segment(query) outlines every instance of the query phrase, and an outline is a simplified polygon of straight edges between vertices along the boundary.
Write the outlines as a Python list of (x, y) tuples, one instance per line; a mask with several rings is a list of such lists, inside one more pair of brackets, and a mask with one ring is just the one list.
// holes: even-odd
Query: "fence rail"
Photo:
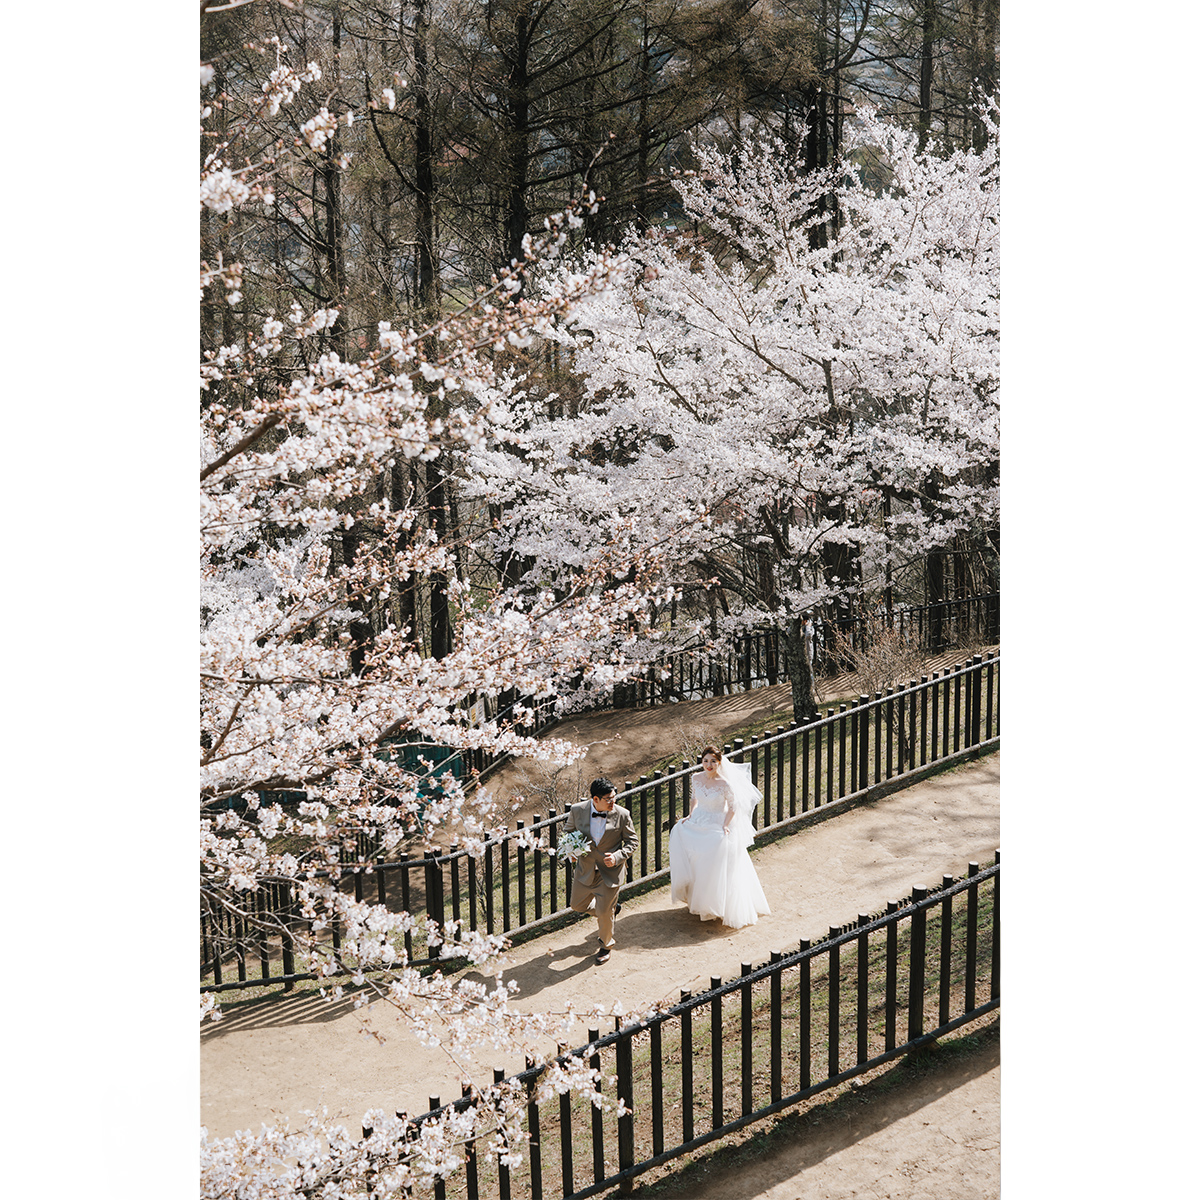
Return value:
[[(616, 685), (589, 707), (622, 709), (709, 698), (789, 681), (790, 675), (783, 641), (778, 631), (758, 631), (736, 636), (729, 647), (715, 654), (705, 646), (679, 651), (648, 663), (642, 676)], [(837, 674), (853, 665), (838, 658), (837, 650), (863, 651), (881, 630), (894, 630), (914, 647), (935, 654), (959, 644), (998, 644), (1000, 639), (1000, 596), (998, 592), (918, 606), (895, 607), (889, 611), (843, 617), (819, 616), (814, 617), (814, 673)], [(519, 731), (530, 736), (554, 724), (558, 718), (554, 696), (522, 701), (533, 715), (518, 726)], [(482, 773), (506, 759), (481, 749), (467, 752), (469, 765)]]
[[(544, 1067), (532, 1066), (508, 1082), (525, 1093), (529, 1141), (520, 1166), (509, 1167), (480, 1154), (470, 1143), (463, 1170), (435, 1184), (435, 1196), (580, 1199), (617, 1186), (628, 1193), (635, 1177), (897, 1058), (997, 1009), (1000, 1001), (999, 850), (993, 865), (982, 870), (972, 861), (964, 878), (943, 877), (941, 888), (914, 887), (909, 899), (889, 902), (885, 912), (830, 929), (828, 937), (787, 954), (773, 953), (767, 965), (743, 964), (740, 977), (726, 982), (714, 977), (707, 992), (681, 995), (679, 1004), (640, 1023), (626, 1023), (605, 1036), (589, 1029), (589, 1044), (569, 1052), (615, 1080), (623, 1114), (595, 1109), (585, 1096), (540, 1102), (534, 1093)], [(445, 1106), (431, 1096), (429, 1112), (409, 1122), (415, 1136), (423, 1123), (476, 1102), (473, 1093)]]
[[(755, 829), (780, 831), (802, 824), (818, 811), (867, 797), (920, 770), (977, 754), (1000, 743), (1000, 655), (991, 653), (893, 689), (838, 706), (808, 725), (779, 726), (775, 733), (724, 747), (727, 754), (748, 763), (763, 797), (751, 815)], [(361, 861), (344, 865), (340, 882), (362, 900), (370, 887), (373, 900), (443, 925), (448, 918), (487, 933), (522, 933), (559, 919), (568, 910), (571, 864), (555, 855), (559, 832), (569, 815), (551, 810), (546, 818), (494, 834), (477, 859), (455, 846), (443, 854), (393, 862)], [(220, 991), (281, 984), (286, 988), (313, 975), (295, 968), (295, 935), (304, 925), (285, 880), (248, 894), (244, 916), (212, 903), (201, 915), (201, 990)], [(686, 761), (680, 768), (627, 783), (617, 801), (631, 810), (639, 835), (638, 855), (627, 863), (627, 883), (649, 882), (669, 875), (669, 828), (690, 809), (692, 776), (699, 766)], [(404, 955), (411, 965), (427, 964), (439, 958), (440, 945), (421, 930), (404, 934)], [(337, 923), (330, 930), (330, 948), (341, 951)], [(531, 833), (546, 845), (526, 848)]]

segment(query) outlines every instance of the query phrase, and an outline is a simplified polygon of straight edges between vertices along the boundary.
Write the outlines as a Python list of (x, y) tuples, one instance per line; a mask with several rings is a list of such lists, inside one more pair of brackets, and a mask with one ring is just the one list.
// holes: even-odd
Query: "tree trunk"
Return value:
[(650, 65), (648, 15), (647, 5), (642, 3), (642, 41), (639, 59), (638, 81), (639, 87), (639, 105), (637, 123), (638, 151), (637, 160), (637, 177), (635, 185), (635, 203), (637, 227), (644, 232), (650, 223), (649, 202), (649, 163), (651, 132), (649, 120)]
[[(408, 580), (398, 581), (395, 589), (398, 624), (408, 627), (407, 639), (418, 647), (420, 643), (418, 627), (417, 604), (417, 579), (410, 573)], [(391, 502), (393, 511), (399, 511), (408, 506), (412, 498), (412, 484), (409, 467), (406, 462), (398, 461), (391, 467)], [(403, 554), (410, 548), (412, 540), (410, 532), (405, 531), (400, 534), (399, 552)]]
[[(350, 316), (346, 308), (348, 291), (342, 207), (341, 172), (337, 164), (340, 152), (340, 129), (326, 141), (321, 171), (325, 209), (325, 226), (321, 249), (324, 257), (329, 284), (327, 304), (339, 309), (338, 321), (329, 335), (331, 344), (343, 361), (350, 357)], [(333, 12), (332, 38), (333, 64), (332, 81), (335, 91), (340, 81), (341, 21), (340, 5), (335, 5)]]
[(801, 724), (806, 724), (816, 720), (819, 715), (815, 693), (812, 669), (808, 657), (803, 630), (802, 618), (793, 618), (787, 625), (784, 637), (787, 664), (791, 683), (794, 722)]
[(426, 0), (416, 0), (413, 52), (414, 56), (415, 161), (416, 221), (416, 248), (414, 297), (423, 322), (430, 323), (435, 315), (437, 307), (434, 200), (432, 116), (428, 85)]
[[(439, 570), (430, 573), (430, 653), (436, 659), (443, 659), (451, 652), (453, 635), (448, 590), (448, 577), (445, 571)], [(439, 546), (447, 546), (449, 541), (449, 528), (446, 480), (439, 457), (428, 461), (425, 466), (426, 496), (431, 528), (436, 534)]]
[(505, 217), (505, 236), (506, 262), (521, 259), (523, 242), (528, 226), (528, 180), (530, 156), (529, 103), (528, 94), (529, 46), (528, 15), (522, 11), (517, 17), (513, 56), (508, 82), (508, 99), (510, 167)]
[(919, 149), (925, 149), (931, 128), (932, 110), (933, 53), (935, 29), (935, 0), (922, 0), (922, 41), (921, 45), (917, 128)]
[[(941, 546), (930, 549), (925, 555), (926, 601), (929, 606), (929, 649), (935, 653), (943, 649), (945, 638), (944, 615), (944, 602), (946, 598), (944, 552)], [(927, 493), (934, 508), (940, 497), (940, 487), (936, 474), (931, 474), (926, 481)]]

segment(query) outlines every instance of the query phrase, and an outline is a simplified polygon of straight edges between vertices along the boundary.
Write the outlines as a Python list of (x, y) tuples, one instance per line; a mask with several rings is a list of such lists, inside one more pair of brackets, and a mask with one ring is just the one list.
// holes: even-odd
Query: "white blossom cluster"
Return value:
[[(581, 302), (551, 336), (569, 347), (586, 388), (577, 412), (566, 415), (526, 392), (520, 379), (499, 380), (493, 400), (495, 439), (470, 451), (466, 467), (470, 494), (506, 508), (510, 520), (493, 534), (496, 548), (532, 560), (540, 583), (561, 586), (623, 528), (631, 546), (667, 547), (671, 578), (700, 587), (748, 552), (762, 551), (773, 564), (768, 596), (745, 594), (731, 612), (704, 623), (704, 632), (724, 635), (781, 622), (855, 586), (821, 574), (823, 548), (853, 542), (865, 569), (882, 576), (969, 528), (993, 522), (998, 513), (999, 197), (997, 128), (983, 153), (919, 154), (915, 137), (864, 111), (848, 133), (850, 149), (889, 178), (887, 188), (871, 187), (850, 161), (822, 174), (810, 172), (782, 145), (770, 142), (744, 150), (737, 166), (714, 148), (699, 148), (699, 168), (675, 185), (699, 236), (651, 232), (622, 246), (626, 270), (605, 290)], [(673, 645), (696, 640), (700, 627), (680, 621), (667, 635)], [(644, 637), (626, 653), (650, 657), (664, 648)], [(909, 499), (886, 515), (882, 498), (888, 490)], [(816, 236), (835, 205), (840, 224)], [(924, 486), (935, 471), (943, 482), (938, 496)]]
[[(243, 1131), (227, 1139), (211, 1139), (201, 1130), (201, 1195), (205, 1197), (236, 1197), (240, 1200), (280, 1200), (284, 1197), (309, 1196), (332, 1200), (358, 1200), (365, 1195), (388, 1197), (410, 1194), (432, 1194), (436, 1179), (450, 1176), (464, 1165), (468, 1143), (478, 1157), (516, 1168), (525, 1160), (529, 1136), (523, 1124), (528, 1098), (523, 1085), (508, 1080), (472, 1090), (471, 1103), (461, 1108), (448, 1107), (418, 1126), (381, 1110), (370, 1110), (363, 1116), (364, 1138), (328, 1120), (327, 1110), (309, 1113), (302, 1129), (264, 1128), (258, 1135)], [(582, 1059), (574, 1056), (546, 1066), (533, 1091), (540, 1104), (572, 1090), (588, 1097), (597, 1109), (624, 1114), (624, 1105), (601, 1087), (601, 1075)]]

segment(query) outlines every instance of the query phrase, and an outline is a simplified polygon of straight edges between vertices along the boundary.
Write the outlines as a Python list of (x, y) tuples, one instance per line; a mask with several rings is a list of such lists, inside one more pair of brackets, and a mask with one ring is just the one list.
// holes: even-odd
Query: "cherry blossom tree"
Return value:
[[(530, 298), (521, 289), (531, 267), (548, 268), (596, 200), (589, 196), (523, 243), (523, 255), (461, 309), (421, 330), (379, 324), (376, 347), (352, 362), (327, 347), (310, 357), (305, 347), (340, 320), (332, 307), (271, 314), (243, 340), (205, 351), (201, 364), (201, 900), (206, 909), (235, 916), (253, 931), (279, 927), (251, 902), (264, 880), (287, 883), (304, 922), (296, 929), (298, 961), (336, 998), (347, 975), (358, 986), (357, 1003), (379, 1002), (449, 1054), (468, 1083), (480, 1047), (524, 1048), (539, 1060), (590, 1014), (518, 1013), (509, 1007), (510, 989), (419, 974), (406, 960), (402, 935), (415, 927), (412, 916), (358, 901), (335, 886), (340, 852), (366, 833), (385, 860), (405, 846), (432, 847), (449, 838), (480, 850), (492, 812), (487, 792), (446, 778), (436, 794), (421, 794), (419, 775), (379, 749), (396, 735), (422, 744), (569, 760), (582, 752), (567, 742), (522, 735), (519, 706), (508, 722), (479, 721), (470, 700), (511, 690), (526, 698), (612, 683), (632, 670), (620, 649), (630, 622), (659, 600), (660, 553), (639, 543), (634, 527), (608, 526), (608, 541), (567, 587), (507, 594), (460, 579), (448, 566), (456, 549), (428, 521), (414, 538), (417, 513), (378, 485), (397, 461), (431, 461), (494, 439), (497, 356), (548, 335), (576, 303), (603, 290), (622, 268), (620, 257), (603, 252)], [(301, 1131), (275, 1128), (202, 1144), (203, 1195), (313, 1195), (390, 1194), (455, 1169), (464, 1137), (492, 1138), (493, 1153), (521, 1154), (520, 1107), (489, 1081), (471, 1111), (423, 1128), (416, 1144), (402, 1123), (369, 1113), (370, 1138), (356, 1138), (316, 1117)], [(271, 136), (265, 121), (321, 76), (317, 64), (293, 66), (281, 41), (269, 46), (261, 103), (231, 122), (219, 95), (205, 95), (201, 204), (212, 213), (273, 204), (272, 178), (290, 154), (319, 145), (354, 117), (323, 106), (300, 126), (295, 146)], [(436, 572), (449, 581), (460, 630), (458, 648), (438, 659), (420, 657), (403, 628), (389, 621), (363, 638), (358, 617), (395, 585)], [(490, 964), (503, 943), (447, 924), (435, 933), (443, 957)], [(235, 309), (240, 302), (240, 265), (223, 257), (201, 264), (201, 295)], [(595, 1074), (578, 1063), (548, 1067), (541, 1085), (549, 1092), (594, 1085)], [(335, 553), (335, 535), (366, 528), (371, 535), (353, 556)], [(301, 793), (295, 806), (269, 801), (268, 792)], [(202, 1003), (202, 1017), (220, 1018), (211, 994)], [(202, 67), (201, 88), (211, 90), (213, 71)], [(337, 949), (326, 936), (335, 921), (341, 933)]]
[(675, 184), (693, 230), (633, 237), (622, 247), (633, 266), (616, 287), (584, 300), (551, 335), (571, 349), (586, 392), (575, 414), (564, 417), (512, 380), (495, 404), (497, 441), (470, 448), (470, 471), (477, 494), (506, 506), (513, 518), (495, 539), (534, 563), (529, 586), (564, 586), (617, 531), (634, 523), (641, 547), (671, 546), (672, 582), (709, 602), (665, 634), (667, 644), (772, 627), (786, 638), (797, 718), (815, 716), (801, 618), (818, 604), (861, 598), (960, 533), (978, 534), (996, 523), (998, 466), (998, 142), (993, 118), (983, 115), (992, 135), (985, 149), (941, 155), (919, 151), (915, 136), (864, 111), (846, 132), (847, 158), (829, 171), (809, 171), (783, 144), (766, 140), (734, 159), (714, 149), (697, 148), (700, 166)]

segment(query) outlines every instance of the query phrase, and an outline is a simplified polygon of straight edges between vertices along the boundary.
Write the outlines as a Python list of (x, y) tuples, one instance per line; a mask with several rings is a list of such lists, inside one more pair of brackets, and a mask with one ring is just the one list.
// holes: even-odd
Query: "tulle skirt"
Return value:
[(723, 833), (724, 814), (698, 810), (686, 821), (677, 822), (672, 828), (669, 841), (672, 901), (687, 904), (690, 910), (705, 920), (716, 919), (732, 929), (756, 923), (758, 917), (771, 913), (766, 898), (746, 848), (753, 841), (753, 828), (745, 816), (735, 816), (728, 834)]

